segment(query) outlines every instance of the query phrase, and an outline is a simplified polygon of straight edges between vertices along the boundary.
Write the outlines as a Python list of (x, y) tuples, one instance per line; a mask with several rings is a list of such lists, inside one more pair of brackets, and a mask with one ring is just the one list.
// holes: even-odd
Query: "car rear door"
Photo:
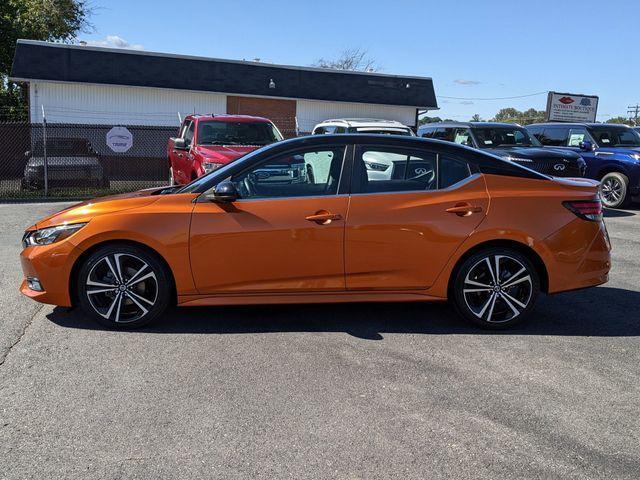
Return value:
[[(361, 145), (355, 148), (352, 182), (352, 193), (345, 233), (345, 259), (346, 285), (348, 290), (385, 290), (424, 289), (431, 286), (453, 253), (485, 217), (489, 200), (483, 176), (471, 172), (471, 167), (462, 159), (440, 154), (437, 150), (409, 149), (393, 146)], [(378, 180), (364, 167), (370, 155), (380, 158), (386, 154), (396, 165), (391, 180)], [(396, 159), (404, 155), (405, 161), (400, 165)]]
[[(344, 262), (344, 227), (349, 199), (346, 193), (348, 186), (340, 184), (343, 163), (347, 149), (345, 145), (331, 145), (320, 147), (312, 147), (274, 156), (230, 178), (241, 193), (241, 198), (234, 203), (222, 204), (209, 201), (203, 196), (194, 208), (190, 234), (190, 258), (193, 275), (198, 291), (202, 294), (238, 294), (326, 292), (345, 291)], [(287, 165), (297, 165), (301, 162), (310, 165), (314, 172), (313, 179), (303, 174), (306, 169), (292, 168), (288, 174), (282, 170)]]

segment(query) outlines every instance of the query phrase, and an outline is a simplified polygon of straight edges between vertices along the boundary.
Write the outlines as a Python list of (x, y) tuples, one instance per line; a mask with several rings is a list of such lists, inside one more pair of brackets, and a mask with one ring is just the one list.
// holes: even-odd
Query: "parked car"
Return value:
[[(362, 118), (347, 118), (345, 119), (334, 119), (326, 120), (315, 126), (312, 132), (313, 135), (326, 134), (362, 133), (387, 135), (416, 136), (411, 128), (397, 121), (389, 120)], [(380, 180), (388, 180), (399, 176), (412, 175), (418, 175), (422, 174), (422, 166), (417, 164), (413, 165), (415, 171), (411, 172), (396, 170), (395, 165), (404, 165), (403, 161), (407, 159), (401, 155), (394, 157), (386, 155), (381, 156), (376, 154), (376, 152), (369, 152), (365, 160), (365, 164), (369, 174)]]
[(167, 150), (169, 163), (170, 179), (170, 185), (186, 184), (203, 175), (211, 172), (229, 163), (258, 148), (283, 139), (282, 135), (276, 126), (268, 119), (260, 117), (240, 115), (190, 115), (185, 118), (180, 128), (178, 137), (169, 139)]
[[(598, 183), (594, 180), (552, 178), (480, 151), (458, 145), (405, 136), (355, 135), (310, 135), (273, 144), (255, 151), (183, 187), (164, 187), (84, 203), (42, 219), (24, 233), (21, 257), (24, 276), (20, 291), (35, 300), (62, 306), (79, 305), (86, 314), (111, 327), (136, 327), (154, 320), (174, 301), (181, 306), (382, 301), (450, 301), (464, 318), (486, 328), (505, 328), (530, 316), (540, 292), (554, 293), (606, 283), (610, 266), (610, 246), (598, 197)], [(364, 158), (368, 152), (405, 157), (405, 170), (415, 161), (428, 166), (432, 174), (414, 178), (375, 179), (367, 169)], [(258, 172), (278, 165), (296, 163), (300, 158), (323, 167), (313, 182), (272, 184), (255, 180)]]
[(484, 150), (547, 175), (562, 177), (580, 177), (584, 176), (586, 168), (585, 162), (577, 153), (565, 151), (555, 151), (546, 149), (521, 126), (516, 124), (491, 122), (439, 122), (424, 125), (418, 128), (418, 135), (422, 137), (444, 140)]
[(528, 131), (545, 146), (568, 151), (580, 152), (587, 163), (586, 177), (601, 181), (600, 194), (605, 207), (616, 208), (624, 207), (640, 194), (640, 134), (626, 125), (593, 123), (585, 124), (548, 123), (546, 124), (534, 124), (527, 126)]
[[(109, 188), (109, 181), (105, 174), (104, 169), (90, 143), (84, 139), (72, 138), (48, 138), (46, 156), (47, 162), (47, 185), (52, 188), (95, 187)], [(45, 184), (45, 161), (44, 148), (39, 141), (34, 147), (34, 151), (24, 153), (28, 158), (22, 181), (22, 189), (43, 189)]]
[(334, 119), (326, 120), (316, 125), (312, 131), (312, 135), (323, 134), (365, 133), (372, 134), (384, 134), (408, 136), (416, 136), (411, 128), (397, 121), (389, 120), (365, 118), (346, 118), (344, 119)]

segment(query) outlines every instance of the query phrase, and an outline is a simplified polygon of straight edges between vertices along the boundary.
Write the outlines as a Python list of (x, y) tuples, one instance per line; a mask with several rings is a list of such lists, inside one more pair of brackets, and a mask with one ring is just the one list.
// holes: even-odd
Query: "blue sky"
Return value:
[[(267, 62), (308, 66), (321, 57), (337, 57), (343, 49), (356, 47), (365, 49), (385, 73), (433, 77), (437, 95), (469, 99), (518, 96), (549, 90), (600, 95), (599, 120), (626, 114), (627, 106), (640, 101), (640, 74), (638, 22), (640, 15), (640, 0), (538, 0), (533, 2), (494, 0), (353, 1), (231, 0), (134, 0), (93, 0), (94, 13), (91, 19), (96, 31), (78, 37), (96, 44), (124, 44), (145, 50), (233, 59), (260, 59)], [(463, 100), (439, 98), (440, 116), (466, 121), (475, 112), (488, 119), (501, 107), (545, 109), (546, 94), (509, 100)]]

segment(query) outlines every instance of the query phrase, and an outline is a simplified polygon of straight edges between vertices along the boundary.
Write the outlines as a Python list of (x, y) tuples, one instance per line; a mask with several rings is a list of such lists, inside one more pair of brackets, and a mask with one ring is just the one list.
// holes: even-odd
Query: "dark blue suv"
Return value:
[(595, 123), (583, 124), (550, 123), (546, 124), (534, 124), (526, 126), (527, 130), (545, 146), (556, 148), (563, 148), (579, 152), (587, 164), (586, 177), (601, 181), (600, 194), (604, 205), (611, 208), (623, 207), (640, 195), (640, 133), (625, 125)]

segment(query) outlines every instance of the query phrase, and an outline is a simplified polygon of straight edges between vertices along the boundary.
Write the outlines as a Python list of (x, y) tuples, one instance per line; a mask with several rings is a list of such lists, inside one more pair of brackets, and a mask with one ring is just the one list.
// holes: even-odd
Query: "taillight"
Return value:
[(600, 200), (596, 199), (597, 200), (579, 201), (567, 201), (563, 202), (564, 206), (580, 218), (591, 221), (600, 221), (603, 215), (602, 204)]

